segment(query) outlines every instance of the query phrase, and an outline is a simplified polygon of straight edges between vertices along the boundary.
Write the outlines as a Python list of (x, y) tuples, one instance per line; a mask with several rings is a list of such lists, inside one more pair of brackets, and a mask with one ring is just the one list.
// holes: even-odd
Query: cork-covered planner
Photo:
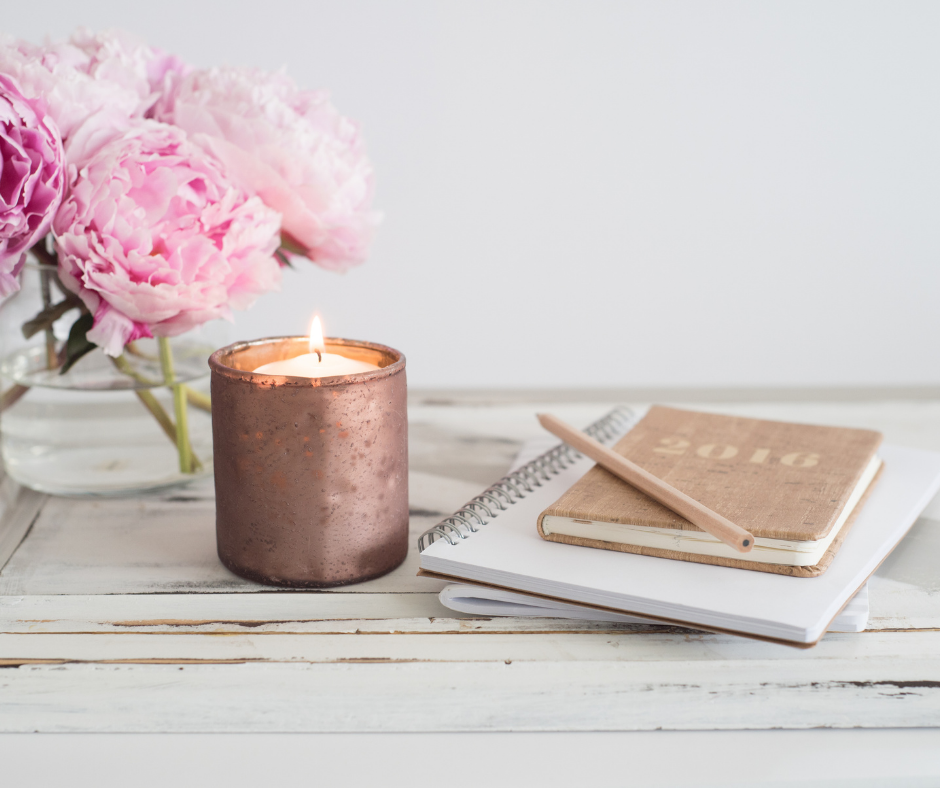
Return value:
[(744, 556), (597, 465), (538, 517), (538, 532), (548, 541), (805, 577), (818, 576), (829, 566), (881, 468), (876, 453), (883, 436), (870, 430), (796, 424), (689, 411), (656, 406), (612, 448), (618, 453), (755, 535), (755, 548)]

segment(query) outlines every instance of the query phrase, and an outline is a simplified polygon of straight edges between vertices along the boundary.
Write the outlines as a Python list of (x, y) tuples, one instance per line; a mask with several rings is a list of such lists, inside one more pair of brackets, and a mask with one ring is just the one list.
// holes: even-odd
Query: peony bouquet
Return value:
[[(176, 424), (149, 393), (137, 393), (177, 445), (183, 473), (197, 469), (185, 429), (187, 401), (208, 405), (184, 385), (175, 383), (168, 338), (250, 306), (261, 294), (279, 289), (282, 267), (302, 258), (338, 271), (364, 261), (378, 216), (372, 209), (373, 173), (356, 125), (336, 112), (325, 92), (299, 89), (285, 73), (230, 67), (196, 69), (126, 33), (77, 31), (68, 41), (40, 46), (0, 37), (0, 296), (14, 292), (28, 252), (44, 264), (62, 299), (54, 301), (51, 287), (43, 289), (43, 310), (23, 328), (26, 335), (46, 331), (48, 368), (65, 371), (98, 346), (120, 370), (135, 374), (125, 358), (140, 337), (157, 339), (165, 383), (173, 388)], [(75, 315), (67, 342), (57, 349), (50, 328), (65, 315)]]

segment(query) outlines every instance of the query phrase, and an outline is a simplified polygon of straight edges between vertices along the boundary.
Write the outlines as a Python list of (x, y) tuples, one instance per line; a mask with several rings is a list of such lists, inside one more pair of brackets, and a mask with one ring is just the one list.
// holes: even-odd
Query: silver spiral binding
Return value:
[[(526, 495), (582, 458), (581, 454), (565, 444), (559, 445), (505, 476), (475, 497), (456, 512), (422, 534), (418, 540), (419, 553), (438, 539), (445, 539), (451, 546), (470, 536)], [(628, 408), (619, 406), (586, 429), (585, 433), (605, 444), (626, 431), (634, 420), (634, 413)]]

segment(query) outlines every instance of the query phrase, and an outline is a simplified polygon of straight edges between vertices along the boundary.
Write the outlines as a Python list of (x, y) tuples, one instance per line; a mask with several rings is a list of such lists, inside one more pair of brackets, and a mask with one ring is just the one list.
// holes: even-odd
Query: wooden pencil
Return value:
[(633, 486), (703, 530), (742, 553), (749, 552), (754, 546), (754, 536), (750, 533), (624, 457), (612, 451), (594, 439), (550, 414), (538, 414), (538, 420), (543, 427), (573, 448), (593, 460), (620, 479)]

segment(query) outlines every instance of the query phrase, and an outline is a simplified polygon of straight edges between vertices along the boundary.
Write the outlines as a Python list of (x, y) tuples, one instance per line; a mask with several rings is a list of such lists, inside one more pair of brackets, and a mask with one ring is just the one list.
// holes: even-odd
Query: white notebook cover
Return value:
[(459, 580), (489, 585), (693, 627), (725, 631), (802, 646), (812, 645), (822, 636), (837, 615), (909, 529), (940, 487), (940, 453), (885, 445), (879, 453), (885, 464), (880, 478), (829, 569), (820, 577), (800, 578), (553, 543), (540, 539), (535, 526), (537, 515), (593, 466), (589, 459), (581, 459), (530, 493), (465, 539), (437, 540), (420, 554), (420, 569)]
[[(661, 622), (630, 615), (600, 610), (593, 608), (491, 587), (454, 583), (446, 586), (438, 596), (444, 606), (455, 611), (480, 616), (543, 617), (614, 623), (655, 625)], [(869, 615), (869, 597), (867, 582), (834, 620), (827, 631), (831, 632), (854, 633), (865, 631)]]

